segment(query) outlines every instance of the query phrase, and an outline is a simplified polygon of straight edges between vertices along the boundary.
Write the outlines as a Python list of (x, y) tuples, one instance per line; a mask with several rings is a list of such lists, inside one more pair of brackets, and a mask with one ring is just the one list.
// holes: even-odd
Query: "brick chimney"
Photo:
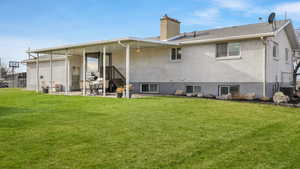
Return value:
[(180, 34), (180, 22), (178, 20), (171, 18), (166, 15), (164, 15), (160, 20), (160, 40), (166, 40), (172, 37), (176, 36)]

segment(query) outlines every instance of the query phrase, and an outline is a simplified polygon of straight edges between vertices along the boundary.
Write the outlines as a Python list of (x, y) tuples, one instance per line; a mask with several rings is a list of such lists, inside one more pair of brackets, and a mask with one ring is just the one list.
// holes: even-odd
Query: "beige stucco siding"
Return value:
[[(225, 60), (217, 60), (215, 56), (216, 54), (216, 44), (195, 45), (182, 47), (182, 60), (178, 62), (170, 61), (170, 49), (168, 48), (142, 49), (139, 53), (135, 50), (131, 50), (130, 67), (130, 74), (131, 82), (263, 82), (263, 61), (264, 47), (261, 40), (248, 40), (244, 41), (241, 41), (241, 59)], [(125, 73), (125, 51), (121, 51), (113, 53), (113, 65), (120, 69), (123, 74)]]
[[(267, 48), (267, 82), (273, 83), (276, 82), (280, 82), (287, 83), (291, 82), (292, 78), (292, 73), (291, 75), (292, 69), (292, 54), (293, 52), (290, 44), (285, 31), (281, 30), (274, 38), (270, 38), (268, 39)], [(273, 55), (273, 47), (274, 43), (272, 42), (274, 42), (278, 43), (279, 51), (278, 58), (274, 58)], [(285, 49), (287, 48), (289, 52), (289, 58), (287, 62), (286, 63), (285, 54)]]
[[(53, 61), (53, 80), (54, 84), (60, 84), (64, 85), (65, 83), (65, 61), (63, 60), (61, 61)], [(43, 76), (42, 80), (40, 77), (40, 85), (41, 88), (44, 83), (46, 86), (50, 86), (50, 63), (48, 62), (43, 62), (39, 63), (39, 77)], [(35, 90), (36, 86), (36, 64), (34, 63), (27, 63), (27, 89), (30, 90)]]

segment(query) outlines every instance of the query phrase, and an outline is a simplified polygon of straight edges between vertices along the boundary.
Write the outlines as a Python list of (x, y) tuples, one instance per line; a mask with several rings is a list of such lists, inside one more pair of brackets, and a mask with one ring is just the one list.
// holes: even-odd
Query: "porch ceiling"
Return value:
[(71, 55), (82, 55), (84, 49), (86, 53), (97, 52), (102, 51), (104, 46), (106, 47), (106, 52), (111, 52), (124, 49), (125, 48), (118, 43), (120, 42), (123, 44), (129, 44), (132, 49), (141, 48), (145, 48), (166, 47), (170, 47), (179, 46), (179, 44), (178, 43), (170, 42), (159, 41), (155, 40), (151, 40), (135, 38), (124, 38), (120, 39), (105, 41), (98, 41), (94, 42), (77, 44), (60, 46), (51, 48), (38, 49), (29, 51), (26, 51), (32, 53), (48, 54), (52, 52), (53, 54), (62, 55), (66, 54)]

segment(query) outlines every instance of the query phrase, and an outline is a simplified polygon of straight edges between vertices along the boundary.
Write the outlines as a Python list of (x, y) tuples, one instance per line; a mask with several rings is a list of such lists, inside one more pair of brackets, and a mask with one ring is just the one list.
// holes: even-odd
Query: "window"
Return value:
[(278, 48), (278, 44), (274, 42), (273, 47), (273, 57), (276, 58), (277, 58), (279, 53)]
[(230, 93), (233, 95), (238, 95), (239, 93), (239, 87), (238, 85), (235, 85), (231, 86), (220, 86), (219, 88), (219, 92), (220, 96), (229, 94)]
[(201, 91), (201, 86), (186, 86), (186, 93), (200, 93)]
[(172, 48), (171, 51), (171, 59), (172, 61), (181, 60), (182, 54), (181, 48)]
[(289, 63), (289, 49), (287, 48), (285, 48), (285, 59), (286, 63)]
[(217, 44), (216, 46), (217, 50), (216, 48), (217, 53), (216, 51), (216, 56), (217, 58), (231, 56), (240, 56), (240, 43), (220, 43), (222, 44)]
[(159, 93), (159, 85), (157, 84), (141, 84), (141, 93)]

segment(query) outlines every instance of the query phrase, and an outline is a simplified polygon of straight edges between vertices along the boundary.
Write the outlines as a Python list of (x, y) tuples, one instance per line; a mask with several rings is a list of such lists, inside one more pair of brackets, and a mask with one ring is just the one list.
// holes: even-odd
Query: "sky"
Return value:
[(129, 36), (140, 37), (159, 36), (159, 30), (160, 19), (164, 14), (182, 21), (181, 32), (190, 32), (196, 30), (200, 30), (261, 22), (257, 18), (262, 17), (264, 21), (267, 21), (268, 15), (272, 12), (276, 12), (278, 20), (285, 18), (285, 12), (288, 19), (292, 19), (295, 28), (300, 28), (300, 1), (290, 0), (261, 0), (259, 1), (247, 0), (144, 0), (62, 0), (0, 0), (0, 56), (3, 64), (9, 61), (20, 61), (27, 58), (26, 50), (30, 47), (32, 49), (49, 47), (72, 43), (84, 42), (96, 40), (104, 40)]

